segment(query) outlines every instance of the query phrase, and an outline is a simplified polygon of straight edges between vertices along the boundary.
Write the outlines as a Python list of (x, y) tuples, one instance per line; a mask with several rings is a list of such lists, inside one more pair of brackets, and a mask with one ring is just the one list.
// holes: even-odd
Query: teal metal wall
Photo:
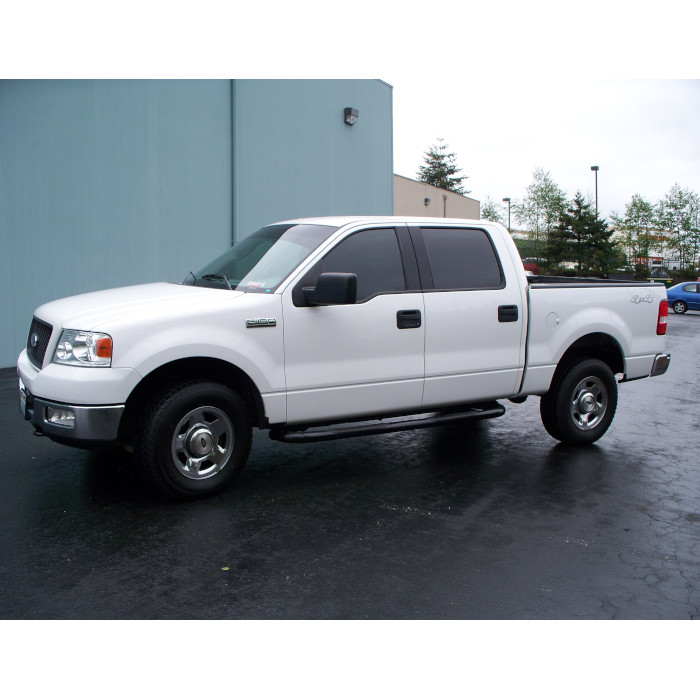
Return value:
[(34, 308), (45, 301), (97, 289), (159, 280), (182, 281), (190, 266), (199, 267), (229, 244), (231, 228), (231, 84), (225, 81), (3, 81), (0, 85), (0, 323), (0, 366), (12, 366), (25, 343)]
[[(292, 217), (350, 213), (389, 214), (393, 212), (391, 87), (378, 80), (223, 80), (219, 81), (0, 81), (0, 344), (0, 367), (12, 366), (24, 346), (33, 310), (44, 301), (98, 289), (161, 280), (178, 282), (230, 245), (268, 222)], [(359, 122), (350, 128), (342, 121), (345, 106), (360, 109)]]
[[(392, 215), (393, 208), (392, 90), (390, 86), (378, 80), (235, 80), (233, 88), (234, 131), (234, 228), (237, 239), (244, 237), (266, 223), (288, 218), (337, 214)], [(352, 127), (344, 123), (344, 110), (347, 106), (359, 109), (359, 119)]]

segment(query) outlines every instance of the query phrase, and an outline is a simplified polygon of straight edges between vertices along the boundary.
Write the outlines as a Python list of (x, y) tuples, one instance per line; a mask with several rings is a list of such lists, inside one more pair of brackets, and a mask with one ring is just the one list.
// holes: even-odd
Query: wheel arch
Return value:
[(583, 336), (570, 345), (560, 358), (555, 371), (555, 376), (565, 371), (579, 360), (588, 358), (600, 360), (609, 366), (613, 374), (624, 374), (625, 370), (624, 354), (617, 340), (607, 333), (595, 332)]
[(266, 427), (267, 423), (264, 404), (259, 390), (249, 375), (238, 367), (220, 359), (207, 357), (193, 357), (175, 360), (158, 367), (143, 378), (132, 391), (127, 400), (120, 425), (119, 434), (120, 439), (128, 442), (132, 434), (141, 409), (147, 402), (149, 397), (169, 384), (191, 380), (212, 381), (225, 385), (237, 393), (245, 403), (250, 415), (252, 424), (257, 427)]

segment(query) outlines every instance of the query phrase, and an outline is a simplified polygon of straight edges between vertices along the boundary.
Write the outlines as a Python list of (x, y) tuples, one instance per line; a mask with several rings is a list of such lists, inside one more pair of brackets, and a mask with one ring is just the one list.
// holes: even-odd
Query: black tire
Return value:
[(616, 410), (618, 394), (616, 380), (609, 366), (601, 361), (593, 359), (583, 359), (561, 372), (556, 373), (548, 393), (541, 397), (540, 412), (543, 425), (549, 434), (555, 439), (566, 444), (577, 445), (591, 444), (601, 438), (609, 428)]
[(181, 498), (205, 496), (218, 492), (230, 483), (245, 465), (250, 451), (252, 440), (251, 420), (246, 405), (238, 395), (226, 386), (214, 382), (196, 381), (174, 385), (154, 396), (145, 410), (134, 437), (134, 450), (137, 463), (146, 480), (160, 492), (170, 497)]
[(541, 396), (540, 403), (540, 414), (542, 423), (546, 430), (550, 435), (550, 436), (559, 441), (563, 441), (563, 435), (559, 429), (557, 420), (556, 419), (556, 407), (549, 394)]
[(687, 303), (682, 300), (678, 300), (673, 302), (672, 306), (674, 313), (679, 314), (685, 314), (688, 309)]

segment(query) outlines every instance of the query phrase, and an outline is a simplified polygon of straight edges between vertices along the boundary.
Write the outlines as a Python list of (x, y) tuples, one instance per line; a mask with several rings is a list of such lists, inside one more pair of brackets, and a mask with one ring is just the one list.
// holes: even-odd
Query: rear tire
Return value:
[(676, 300), (678, 301), (673, 302), (672, 306), (674, 313), (679, 314), (684, 314), (688, 310), (688, 306), (685, 302), (681, 300)]
[(567, 444), (576, 445), (590, 444), (601, 438), (608, 429), (613, 419), (617, 404), (617, 384), (614, 376), (608, 365), (596, 359), (584, 359), (572, 365), (566, 370), (556, 374), (548, 393), (541, 397), (540, 411), (543, 424), (548, 433), (555, 439)]
[(247, 407), (241, 398), (226, 386), (214, 382), (196, 381), (172, 385), (154, 397), (143, 413), (134, 438), (134, 450), (140, 471), (151, 485), (167, 496), (178, 499), (211, 495), (221, 490), (234, 479), (246, 463), (252, 443), (251, 421)]

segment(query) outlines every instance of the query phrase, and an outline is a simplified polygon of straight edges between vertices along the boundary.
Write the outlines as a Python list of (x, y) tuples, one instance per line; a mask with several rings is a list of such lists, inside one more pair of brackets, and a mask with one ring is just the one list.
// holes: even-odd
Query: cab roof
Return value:
[(303, 223), (334, 226), (339, 228), (351, 224), (376, 224), (399, 225), (416, 224), (421, 225), (432, 224), (441, 225), (450, 224), (463, 226), (468, 225), (478, 225), (482, 226), (490, 222), (483, 220), (431, 217), (397, 216), (380, 216), (358, 215), (356, 216), (336, 216), (314, 217), (284, 220), (276, 223)]

